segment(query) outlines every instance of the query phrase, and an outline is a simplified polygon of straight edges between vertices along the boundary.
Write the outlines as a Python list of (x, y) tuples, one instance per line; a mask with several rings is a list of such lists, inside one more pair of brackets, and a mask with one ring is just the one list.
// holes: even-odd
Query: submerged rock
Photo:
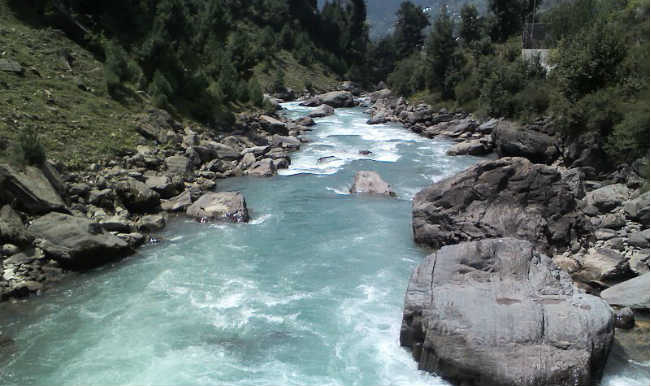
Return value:
[(456, 384), (490, 386), (495, 385), (547, 385), (588, 386), (599, 379), (610, 348), (614, 333), (614, 319), (611, 309), (602, 299), (583, 293), (574, 287), (569, 276), (554, 265), (550, 258), (536, 251), (530, 242), (511, 238), (503, 238), (464, 243), (444, 247), (426, 258), (412, 274), (407, 291), (400, 337), (401, 345), (410, 348), (421, 369), (437, 373)]
[(395, 192), (391, 189), (390, 185), (381, 178), (378, 173), (371, 171), (358, 171), (355, 175), (353, 184), (349, 191), (352, 193), (361, 193), (377, 195), (396, 196)]
[(248, 222), (249, 216), (244, 196), (239, 192), (219, 192), (217, 193), (207, 193), (203, 195), (187, 209), (186, 214), (192, 217), (203, 220), (218, 220), (234, 222)]

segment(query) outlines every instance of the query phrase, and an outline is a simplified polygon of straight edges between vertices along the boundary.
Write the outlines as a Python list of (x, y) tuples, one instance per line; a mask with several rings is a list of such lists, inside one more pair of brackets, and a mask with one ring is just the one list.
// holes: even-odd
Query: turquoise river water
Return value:
[[(404, 293), (410, 273), (426, 254), (411, 241), (411, 199), (421, 188), (480, 161), (475, 157), (449, 157), (444, 154), (452, 142), (422, 138), (394, 124), (368, 126), (362, 109), (338, 109), (334, 116), (319, 119), (302, 150), (292, 155), (292, 166), (271, 179), (239, 178), (218, 181), (218, 191), (243, 191), (253, 220), (248, 224), (201, 224), (182, 218), (173, 220), (161, 236), (162, 242), (142, 249), (131, 258), (70, 279), (57, 288), (26, 303), (0, 305), (0, 320), (4, 332), (15, 340), (15, 351), (0, 364), (0, 385), (442, 385), (447, 384), (439, 378), (419, 371), (411, 356), (398, 343)], [(397, 199), (348, 195), (347, 191), (357, 170), (376, 170), (397, 190)], [(609, 386), (649, 384), (649, 379), (633, 365), (613, 366), (602, 384)], [(286, 114), (296, 118), (311, 110), (288, 102)], [(370, 150), (371, 155), (360, 155), (360, 150)]]

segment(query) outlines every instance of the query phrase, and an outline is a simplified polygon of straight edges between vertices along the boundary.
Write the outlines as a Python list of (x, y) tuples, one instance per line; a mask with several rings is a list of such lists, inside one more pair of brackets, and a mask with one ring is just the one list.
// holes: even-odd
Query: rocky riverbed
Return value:
[[(416, 242), (439, 251), (432, 255), (413, 273), (406, 299), (401, 344), (411, 348), (421, 368), (436, 372), (457, 383), (474, 385), (529, 384), (589, 385), (599, 378), (615, 329), (615, 346), (621, 334), (628, 346), (640, 345), (640, 352), (648, 352), (649, 273), (649, 192), (644, 187), (645, 163), (641, 159), (630, 165), (621, 165), (615, 170), (604, 162), (605, 158), (599, 139), (590, 134), (569, 143), (555, 134), (553, 119), (543, 118), (526, 125), (495, 119), (482, 122), (463, 112), (434, 111), (425, 104), (414, 106), (385, 89), (369, 95), (370, 124), (392, 121), (400, 122), (413, 131), (428, 137), (447, 137), (459, 142), (448, 151), (448, 155), (494, 153), (500, 159), (481, 163), (425, 189), (415, 196), (413, 204), (413, 231)], [(582, 311), (563, 311), (559, 290), (528, 289), (536, 279), (528, 265), (541, 261), (545, 261), (543, 270), (555, 288), (571, 288), (570, 276), (583, 300), (593, 303)], [(544, 322), (539, 323), (517, 311), (523, 303), (532, 301), (542, 306), (524, 306), (528, 312), (542, 312)], [(624, 331), (634, 327), (644, 338), (633, 344)], [(535, 258), (514, 268), (505, 268), (523, 254)], [(453, 285), (478, 291), (465, 300)], [(538, 362), (527, 360), (527, 344), (534, 344)], [(553, 310), (546, 310), (548, 300), (535, 299), (542, 294), (553, 295)], [(532, 252), (512, 251), (523, 240)], [(478, 314), (483, 315), (481, 328), (475, 331), (473, 319)], [(473, 310), (472, 299), (481, 298), (481, 310)], [(541, 329), (527, 337), (525, 333), (534, 323)], [(507, 352), (524, 351), (510, 359), (501, 354)], [(564, 354), (574, 359), (554, 364)], [(448, 268), (439, 268), (438, 262), (442, 264), (459, 264)], [(559, 341), (586, 344), (582, 348)], [(555, 319), (560, 313), (567, 317), (559, 323)], [(485, 287), (482, 282), (495, 283), (496, 288)], [(520, 276), (517, 270), (525, 268), (528, 275)], [(500, 332), (506, 324), (510, 332), (505, 335)], [(599, 344), (591, 341), (599, 335)], [(509, 250), (503, 257), (499, 250)], [(648, 363), (648, 354), (641, 359)]]

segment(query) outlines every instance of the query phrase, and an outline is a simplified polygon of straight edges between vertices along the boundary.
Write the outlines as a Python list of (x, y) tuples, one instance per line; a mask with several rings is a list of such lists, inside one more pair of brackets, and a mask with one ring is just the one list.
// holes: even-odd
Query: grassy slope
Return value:
[[(133, 116), (142, 109), (143, 104), (122, 105), (108, 97), (104, 80), (103, 65), (87, 51), (66, 37), (62, 32), (48, 28), (38, 29), (23, 23), (12, 14), (5, 1), (0, 0), (0, 57), (19, 62), (26, 70), (23, 77), (10, 73), (0, 72), (0, 136), (12, 141), (21, 127), (32, 125), (38, 128), (49, 156), (73, 166), (81, 166), (90, 161), (111, 157), (115, 153), (134, 148), (138, 137)], [(68, 69), (65, 58), (72, 58)], [(84, 84), (87, 91), (80, 89), (79, 84)]]
[[(12, 73), (0, 72), (0, 144), (13, 141), (22, 127), (35, 126), (50, 158), (60, 160), (72, 168), (83, 167), (94, 161), (113, 158), (117, 154), (133, 149), (140, 138), (136, 131), (136, 119), (138, 114), (152, 106), (146, 98), (131, 97), (128, 102), (120, 103), (109, 97), (105, 84), (103, 66), (91, 53), (65, 36), (63, 32), (50, 28), (35, 27), (20, 20), (12, 13), (5, 0), (0, 0), (0, 58), (15, 60), (26, 69), (23, 77)], [(317, 64), (310, 68), (300, 65), (287, 51), (282, 51), (272, 61), (272, 69), (265, 73), (261, 63), (254, 69), (265, 89), (271, 85), (277, 68), (284, 69), (287, 86), (299, 91), (304, 89), (306, 79), (310, 79), (315, 88), (325, 90), (334, 88), (338, 82), (321, 66)], [(8, 157), (8, 151), (0, 146), (0, 159)], [(72, 58), (69, 69), (65, 57)], [(247, 105), (236, 109), (250, 109)], [(187, 124), (197, 124), (187, 119)], [(82, 90), (80, 84), (87, 90)]]

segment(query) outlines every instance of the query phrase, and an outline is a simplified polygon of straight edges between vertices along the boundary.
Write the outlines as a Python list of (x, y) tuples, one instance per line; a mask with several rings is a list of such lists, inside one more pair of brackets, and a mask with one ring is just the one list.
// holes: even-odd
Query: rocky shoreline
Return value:
[[(138, 131), (142, 136), (141, 143), (133, 153), (102, 164), (93, 164), (83, 171), (67, 171), (60, 165), (50, 160), (38, 167), (0, 164), (0, 243), (3, 271), (0, 277), (0, 300), (14, 300), (41, 293), (54, 285), (70, 272), (84, 271), (133, 254), (138, 246), (157, 240), (156, 234), (166, 226), (169, 216), (185, 215), (200, 221), (247, 222), (249, 218), (245, 198), (238, 192), (214, 192), (219, 179), (237, 176), (272, 177), (280, 169), (289, 167), (291, 153), (299, 149), (304, 140), (302, 136), (314, 123), (310, 117), (292, 121), (275, 114), (240, 114), (231, 133), (216, 133), (205, 127), (185, 127), (163, 110), (153, 109), (140, 115)], [(353, 94), (347, 91), (337, 91), (313, 97), (326, 115), (334, 113), (334, 107), (349, 106), (353, 101)], [(279, 109), (278, 100), (268, 96), (268, 100)]]
[[(423, 136), (447, 138), (459, 142), (448, 151), (448, 155), (497, 155), (497, 160), (483, 162), (422, 190), (413, 200), (413, 233), (416, 242), (435, 251), (413, 273), (407, 290), (400, 343), (411, 350), (421, 369), (435, 372), (456, 384), (474, 385), (533, 384), (589, 385), (598, 380), (615, 335), (615, 346), (630, 345), (646, 346), (632, 351), (646, 353), (634, 360), (648, 361), (649, 277), (649, 193), (642, 191), (645, 164), (643, 160), (614, 169), (608, 165), (598, 136), (588, 134), (571, 142), (556, 135), (552, 118), (542, 118), (525, 126), (497, 118), (482, 122), (463, 112), (434, 111), (425, 104), (413, 106), (385, 89), (369, 95), (369, 124), (396, 122)], [(626, 337), (625, 329), (635, 328), (646, 338), (636, 343), (618, 341), (619, 336)], [(476, 325), (477, 314), (483, 316), (480, 325)]]

